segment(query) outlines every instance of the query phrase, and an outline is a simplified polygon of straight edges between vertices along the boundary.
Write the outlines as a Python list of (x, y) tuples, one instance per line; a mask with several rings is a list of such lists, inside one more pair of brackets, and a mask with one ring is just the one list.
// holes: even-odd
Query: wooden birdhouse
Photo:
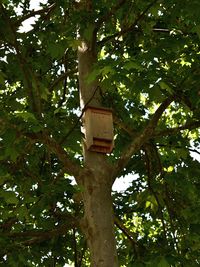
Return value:
[(114, 140), (113, 121), (112, 112), (110, 109), (93, 107), (88, 106), (85, 111), (84, 116), (85, 136), (86, 146), (88, 150), (103, 153), (111, 153), (113, 149), (114, 145)]

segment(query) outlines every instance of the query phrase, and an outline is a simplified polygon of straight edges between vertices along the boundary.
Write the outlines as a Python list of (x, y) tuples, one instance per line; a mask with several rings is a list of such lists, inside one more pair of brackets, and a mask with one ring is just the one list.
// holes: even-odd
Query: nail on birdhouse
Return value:
[(84, 116), (85, 136), (85, 140), (86, 146), (88, 150), (103, 153), (111, 153), (113, 149), (114, 145), (114, 136), (113, 123), (112, 110), (105, 108), (94, 107), (88, 106), (85, 111)]

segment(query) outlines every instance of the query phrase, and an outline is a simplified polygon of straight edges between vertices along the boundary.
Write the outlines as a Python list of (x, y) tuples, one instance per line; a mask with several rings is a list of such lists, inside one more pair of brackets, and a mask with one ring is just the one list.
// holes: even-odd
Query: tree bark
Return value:
[[(91, 258), (91, 267), (119, 267), (118, 262), (115, 238), (114, 229), (114, 224), (113, 207), (111, 195), (112, 180), (111, 173), (111, 168), (106, 161), (106, 157), (104, 154), (88, 151), (83, 144), (84, 163), (88, 170), (89, 170), (87, 174), (82, 176), (81, 183), (83, 190), (84, 216), (82, 224), (82, 229), (86, 237), (88, 246), (89, 246)], [(93, 106), (100, 106), (101, 103), (97, 80), (89, 84), (88, 85), (87, 78), (97, 60), (96, 58), (96, 54), (93, 47), (84, 40), (78, 52), (79, 77), (80, 99), (81, 107), (83, 110), (88, 103)], [(84, 121), (83, 123), (83, 129), (84, 127)]]
[(90, 251), (91, 257), (91, 267), (118, 267), (118, 263), (114, 231), (114, 226), (113, 211), (111, 193), (111, 184), (109, 181), (108, 173), (104, 170), (101, 174), (99, 173), (94, 173), (89, 176), (85, 177), (83, 185), (84, 189), (83, 194), (83, 199), (85, 211), (84, 220), (83, 218), (82, 228), (85, 234)]

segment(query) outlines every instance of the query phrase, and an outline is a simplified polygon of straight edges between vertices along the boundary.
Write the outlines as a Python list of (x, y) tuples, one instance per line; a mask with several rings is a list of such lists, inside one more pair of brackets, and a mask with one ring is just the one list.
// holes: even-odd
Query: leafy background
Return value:
[[(200, 173), (199, 162), (191, 156), (191, 151), (199, 155), (200, 75), (199, 69), (200, 55), (199, 49), (200, 27), (200, 2), (196, 0), (177, 1), (173, 0), (148, 1), (93, 1), (93, 12), (88, 15), (87, 11), (78, 7), (78, 1), (51, 1), (41, 4), (39, 11), (33, 11), (30, 7), (30, 1), (11, 1), (5, 0), (1, 2), (0, 25), (0, 153), (0, 224), (0, 261), (3, 266), (61, 266), (72, 261), (76, 266), (89, 266), (89, 253), (78, 223), (83, 213), (82, 203), (78, 198), (78, 194), (82, 189), (72, 183), (71, 173), (67, 171), (60, 148), (74, 161), (82, 166), (83, 162), (81, 142), (82, 136), (80, 129), (81, 124), (80, 115), (76, 49), (80, 43), (77, 32), (84, 31), (84, 37), (89, 39), (95, 28), (85, 25), (91, 21), (96, 21), (97, 37), (98, 62), (87, 78), (89, 83), (100, 76), (103, 105), (113, 109), (115, 128), (115, 149), (108, 159), (113, 165), (125, 148), (140, 134), (159, 106), (168, 97), (173, 96), (174, 100), (163, 114), (152, 137), (131, 158), (127, 166), (118, 176), (126, 178), (129, 173), (133, 178), (125, 192), (113, 192), (117, 244), (120, 266), (146, 266), (150, 267), (187, 266), (198, 266), (200, 262), (200, 188), (199, 179)], [(32, 28), (26, 32), (18, 30), (24, 20), (34, 15), (39, 15)]]

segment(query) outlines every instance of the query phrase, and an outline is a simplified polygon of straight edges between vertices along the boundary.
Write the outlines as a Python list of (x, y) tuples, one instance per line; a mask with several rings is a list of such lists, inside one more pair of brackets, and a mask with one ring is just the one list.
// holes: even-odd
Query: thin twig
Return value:
[(23, 16), (15, 22), (16, 27), (17, 26), (21, 25), (22, 22), (28, 19), (37, 15), (43, 15), (43, 14), (47, 15), (56, 7), (56, 3), (53, 4), (45, 8), (37, 10), (32, 11), (29, 13)]
[(56, 86), (63, 80), (70, 75), (75, 73), (79, 70), (75, 69), (70, 71), (65, 72), (61, 75), (54, 81), (53, 82), (50, 86), (49, 89), (50, 94)]
[(92, 95), (88, 101), (86, 103), (80, 115), (77, 119), (74, 125), (68, 132), (61, 140), (59, 143), (60, 145), (63, 144), (72, 133), (75, 129), (80, 121), (82, 117), (83, 116), (86, 109), (94, 97), (96, 93), (99, 88), (99, 86), (97, 86), (94, 91)]

